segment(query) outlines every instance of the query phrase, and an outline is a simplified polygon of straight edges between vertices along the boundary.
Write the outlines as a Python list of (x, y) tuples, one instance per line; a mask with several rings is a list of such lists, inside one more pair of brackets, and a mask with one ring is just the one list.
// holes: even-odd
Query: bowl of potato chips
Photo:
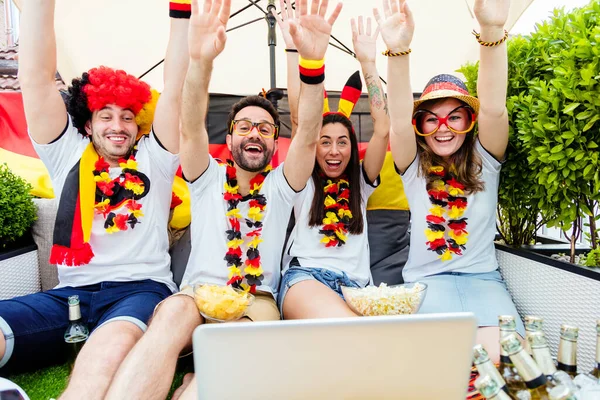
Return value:
[(254, 302), (254, 296), (246, 291), (227, 286), (211, 284), (198, 284), (194, 286), (194, 299), (200, 313), (205, 319), (217, 322), (229, 322), (238, 320), (244, 317), (247, 309)]
[(417, 282), (413, 283), (387, 286), (384, 282), (378, 286), (368, 286), (364, 288), (360, 288), (342, 287), (342, 293), (347, 304), (356, 313), (363, 316), (395, 315), (414, 314), (419, 310), (427, 292), (427, 287), (426, 283)]

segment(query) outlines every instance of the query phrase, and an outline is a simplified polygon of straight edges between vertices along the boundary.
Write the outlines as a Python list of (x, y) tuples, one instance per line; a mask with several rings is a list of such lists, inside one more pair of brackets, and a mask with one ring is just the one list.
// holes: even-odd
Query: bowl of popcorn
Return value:
[(227, 322), (239, 320), (244, 317), (247, 309), (254, 301), (254, 296), (246, 291), (234, 288), (230, 286), (223, 286), (211, 284), (198, 284), (194, 286), (194, 299), (200, 313), (205, 319), (218, 322)]
[(364, 288), (360, 288), (342, 287), (342, 292), (345, 300), (349, 307), (356, 313), (363, 316), (398, 315), (413, 314), (418, 311), (425, 297), (427, 290), (427, 285), (424, 283), (416, 282), (407, 284), (393, 285), (389, 286), (383, 283), (378, 286), (368, 286)]

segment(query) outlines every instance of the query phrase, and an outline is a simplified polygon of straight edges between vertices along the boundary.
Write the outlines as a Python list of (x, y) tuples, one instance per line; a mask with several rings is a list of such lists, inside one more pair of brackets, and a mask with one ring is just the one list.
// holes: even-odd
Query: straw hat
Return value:
[(428, 82), (420, 98), (414, 102), (414, 110), (416, 110), (421, 103), (430, 100), (446, 98), (455, 98), (462, 101), (470, 106), (474, 111), (476, 115), (478, 115), (480, 104), (478, 99), (470, 95), (464, 82), (460, 79), (452, 75), (446, 74), (442, 74), (434, 77)]

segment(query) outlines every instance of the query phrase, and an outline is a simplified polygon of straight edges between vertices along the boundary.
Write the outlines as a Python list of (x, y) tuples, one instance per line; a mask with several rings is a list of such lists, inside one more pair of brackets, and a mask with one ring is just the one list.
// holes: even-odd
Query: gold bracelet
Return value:
[(473, 34), (476, 38), (479, 44), (486, 47), (494, 47), (499, 45), (506, 41), (508, 38), (509, 34), (507, 30), (504, 30), (505, 33), (503, 38), (495, 42), (486, 42), (481, 40), (480, 37), (481, 37), (480, 33), (479, 33), (474, 30), (473, 29)]
[(406, 50), (408, 51), (403, 51), (395, 53), (388, 49), (387, 51), (382, 52), (383, 55), (389, 57), (394, 57), (407, 55), (411, 53), (413, 51), (410, 49)]

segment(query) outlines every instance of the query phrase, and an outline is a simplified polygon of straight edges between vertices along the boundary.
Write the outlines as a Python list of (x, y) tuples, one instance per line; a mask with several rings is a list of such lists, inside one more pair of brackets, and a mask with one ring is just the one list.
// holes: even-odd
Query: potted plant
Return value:
[[(600, 104), (597, 100), (600, 87), (598, 80), (600, 69), (597, 38), (600, 31), (600, 1), (594, 0), (587, 6), (566, 13), (562, 10), (555, 10), (551, 19), (537, 25), (536, 31), (529, 36), (511, 38), (508, 45), (509, 61), (509, 80), (507, 106), (511, 132), (506, 162), (503, 167), (499, 193), (499, 232), (507, 244), (515, 246), (532, 244), (536, 237), (537, 229), (543, 224), (561, 229), (570, 240), (570, 261), (574, 262), (576, 241), (585, 227), (589, 228), (588, 238), (593, 250), (599, 247), (599, 236), (600, 164), (599, 158), (600, 128)], [(465, 65), (460, 71), (466, 76), (471, 90), (475, 89), (478, 65)], [(596, 258), (591, 256), (586, 265), (591, 265)]]
[(29, 193), (31, 186), (23, 179), (12, 172), (5, 163), (0, 168), (0, 300), (32, 292), (38, 290), (40, 285), (37, 252), (30, 231), (33, 224), (36, 219), (36, 208)]
[[(580, 327), (580, 363), (584, 370), (592, 365), (595, 352), (595, 312), (600, 301), (600, 267), (600, 244), (598, 238), (600, 187), (599, 171), (600, 117), (599, 92), (600, 66), (598, 49), (600, 34), (600, 0), (594, 0), (587, 6), (568, 13), (556, 9), (551, 19), (538, 25), (536, 31), (530, 35), (510, 38), (508, 45), (509, 67), (507, 107), (510, 125), (510, 134), (506, 160), (502, 168), (499, 191), (498, 230), (506, 245), (497, 244), (496, 249), (500, 270), (520, 314), (543, 316), (546, 333), (553, 349), (558, 345), (560, 324), (567, 322)], [(569, 263), (539, 254), (537, 246), (529, 246), (538, 241), (537, 230), (544, 224), (560, 228), (569, 235), (571, 240), (563, 251), (570, 253)], [(579, 258), (581, 265), (574, 265), (575, 241), (585, 225), (589, 227), (589, 240), (593, 249)], [(465, 75), (470, 92), (476, 93), (478, 64), (468, 64), (458, 70)]]

